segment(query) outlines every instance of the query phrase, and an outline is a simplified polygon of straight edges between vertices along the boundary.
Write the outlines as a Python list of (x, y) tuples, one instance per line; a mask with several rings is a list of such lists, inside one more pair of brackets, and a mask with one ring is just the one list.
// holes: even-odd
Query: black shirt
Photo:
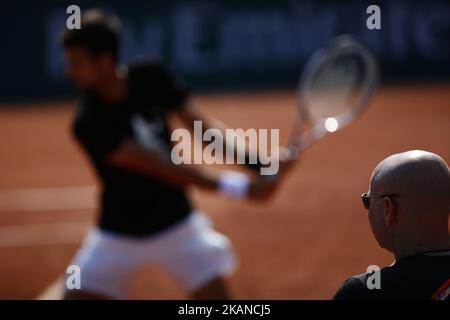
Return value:
[(348, 299), (351, 300), (362, 299), (366, 300), (379, 299), (384, 299), (388, 300), (397, 299), (424, 300), (435, 299), (450, 298), (450, 251), (441, 251), (441, 252), (417, 254), (399, 260), (391, 266), (381, 269), (380, 274), (381, 289), (369, 289), (367, 285), (367, 279), (372, 275), (367, 273), (349, 278), (342, 286), (335, 295), (333, 299), (340, 300)]
[(171, 143), (166, 116), (171, 111), (183, 105), (187, 97), (187, 91), (163, 66), (157, 63), (146, 62), (128, 66), (127, 85), (127, 99), (120, 103), (106, 103), (93, 93), (83, 93), (73, 127), (75, 136), (87, 152), (102, 182), (101, 207), (99, 225), (101, 229), (129, 235), (140, 236), (150, 235), (167, 228), (187, 216), (192, 209), (183, 190), (160, 180), (109, 164), (106, 160), (107, 155), (126, 139), (133, 139), (146, 148), (158, 151), (170, 160)]

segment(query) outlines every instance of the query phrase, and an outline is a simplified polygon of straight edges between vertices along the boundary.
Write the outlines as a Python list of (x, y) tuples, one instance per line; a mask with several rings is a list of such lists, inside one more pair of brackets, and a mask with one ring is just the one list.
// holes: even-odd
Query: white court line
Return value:
[[(65, 187), (27, 188), (7, 189), (0, 189), (0, 213), (27, 212), (60, 211), (71, 210), (96, 209), (96, 196), (99, 189), (95, 186), (67, 186)], [(29, 247), (68, 244), (79, 244), (92, 224), (87, 222), (65, 222), (63, 223), (47, 223), (20, 225), (12, 225), (0, 226), (0, 248)]]
[(13, 226), (4, 226), (0, 227), (0, 248), (29, 247), (53, 245), (72, 244), (79, 244), (89, 229), (92, 225), (92, 223), (80, 222), (69, 222), (65, 223), (54, 223)]
[(0, 213), (9, 212), (27, 212), (50, 211), (81, 210), (84, 209), (96, 209), (96, 198), (98, 191), (97, 186), (66, 186), (64, 187), (30, 188), (16, 189), (0, 189)]

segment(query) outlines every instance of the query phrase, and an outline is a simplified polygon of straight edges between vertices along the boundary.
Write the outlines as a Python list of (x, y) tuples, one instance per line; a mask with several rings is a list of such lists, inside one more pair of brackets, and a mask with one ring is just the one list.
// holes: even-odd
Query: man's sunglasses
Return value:
[(368, 195), (368, 193), (363, 193), (361, 196), (364, 207), (368, 210), (370, 209), (370, 199), (373, 198), (377, 198), (392, 197), (396, 197), (400, 195), (396, 194), (384, 194), (376, 196), (374, 195)]

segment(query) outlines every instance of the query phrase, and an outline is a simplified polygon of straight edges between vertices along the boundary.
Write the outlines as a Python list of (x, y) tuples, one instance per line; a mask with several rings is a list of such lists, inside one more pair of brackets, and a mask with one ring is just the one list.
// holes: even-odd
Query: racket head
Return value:
[[(339, 36), (327, 47), (317, 51), (307, 63), (299, 83), (298, 90), (299, 97), (298, 114), (299, 118), (296, 127), (297, 141), (294, 145), (298, 149), (293, 156), (298, 156), (299, 152), (307, 148), (324, 135), (341, 129), (349, 124), (367, 108), (370, 100), (377, 88), (379, 81), (378, 63), (373, 53), (367, 48), (350, 36)], [(310, 130), (304, 133), (304, 128), (308, 126)]]

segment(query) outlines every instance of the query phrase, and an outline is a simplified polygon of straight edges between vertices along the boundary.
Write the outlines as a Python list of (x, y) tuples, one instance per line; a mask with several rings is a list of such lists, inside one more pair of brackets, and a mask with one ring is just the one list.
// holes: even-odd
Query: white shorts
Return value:
[(104, 295), (117, 299), (125, 299), (127, 295), (127, 287), (134, 273), (138, 268), (150, 264), (155, 264), (164, 268), (177, 279), (188, 293), (193, 292), (218, 276), (225, 276), (229, 274), (235, 269), (236, 261), (229, 239), (225, 236), (215, 231), (209, 219), (201, 213), (192, 213), (184, 220), (159, 234), (141, 238), (134, 238), (112, 233), (98, 229), (91, 231), (84, 241), (72, 264), (79, 266), (81, 273), (81, 290), (92, 293)]

